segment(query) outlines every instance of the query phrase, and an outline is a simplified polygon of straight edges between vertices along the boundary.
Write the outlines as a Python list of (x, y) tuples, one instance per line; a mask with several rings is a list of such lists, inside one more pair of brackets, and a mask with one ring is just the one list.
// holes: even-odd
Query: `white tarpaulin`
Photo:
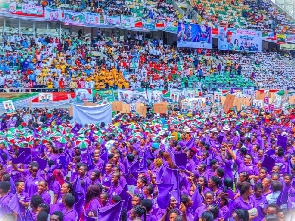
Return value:
[(85, 124), (96, 123), (103, 122), (107, 124), (112, 122), (112, 105), (109, 103), (107, 104), (93, 106), (73, 105), (73, 120), (79, 123), (84, 125)]

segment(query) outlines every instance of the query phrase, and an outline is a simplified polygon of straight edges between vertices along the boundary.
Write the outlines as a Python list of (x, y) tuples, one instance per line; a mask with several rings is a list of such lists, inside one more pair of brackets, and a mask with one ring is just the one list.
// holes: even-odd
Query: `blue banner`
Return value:
[(212, 31), (211, 27), (210, 27), (203, 25), (192, 24), (178, 23), (177, 42), (177, 47), (181, 47), (198, 48), (212, 49)]

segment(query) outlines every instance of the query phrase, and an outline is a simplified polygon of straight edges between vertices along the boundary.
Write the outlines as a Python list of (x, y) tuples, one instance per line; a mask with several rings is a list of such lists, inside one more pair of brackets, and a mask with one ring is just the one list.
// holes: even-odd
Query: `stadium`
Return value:
[(233, 221), (295, 221), (295, 20), (294, 3), (287, 0), (243, 0), (174, 1), (168, 0), (127, 0), (121, 1), (103, 0), (1, 0), (0, 6), (0, 221)]

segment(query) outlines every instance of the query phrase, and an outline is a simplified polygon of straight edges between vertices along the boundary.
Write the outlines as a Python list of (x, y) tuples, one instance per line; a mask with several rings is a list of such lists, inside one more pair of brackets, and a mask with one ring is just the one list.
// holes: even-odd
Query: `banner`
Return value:
[(212, 49), (212, 32), (211, 27), (205, 26), (204, 25), (190, 24), (178, 23), (177, 42), (177, 47), (201, 48)]
[(145, 90), (125, 90), (119, 89), (118, 92), (118, 100), (121, 101), (122, 101), (128, 104), (135, 104), (137, 102), (145, 104), (149, 104), (149, 102), (147, 94)]
[(155, 22), (150, 19), (145, 19), (147, 20), (143, 20), (143, 28), (146, 30), (151, 31), (155, 31), (156, 30), (155, 27)]
[(6, 100), (8, 101), (3, 101), (3, 105), (5, 110), (7, 114), (11, 114), (16, 113), (15, 107), (14, 106), (12, 100)]
[(173, 33), (177, 33), (178, 29), (178, 25), (177, 22), (165, 22), (165, 26), (164, 30), (167, 32)]
[(108, 25), (119, 26), (121, 25), (121, 17), (119, 16), (107, 16), (106, 20), (107, 18), (107, 23)]
[(52, 102), (53, 100), (53, 94), (51, 93), (39, 93), (38, 98), (39, 98), (39, 102)]
[(78, 123), (82, 124), (95, 123), (99, 123), (103, 122), (107, 124), (112, 122), (112, 105), (113, 104), (109, 103), (108, 104), (93, 106), (73, 105), (73, 119)]
[(85, 24), (85, 18), (84, 13), (68, 11), (64, 11), (63, 18), (63, 22), (64, 20), (65, 25), (69, 25), (84, 26)]
[(75, 89), (75, 93), (76, 99), (78, 102), (87, 101), (92, 102), (93, 100), (92, 93), (92, 89)]
[(92, 91), (93, 99), (93, 103), (102, 103), (111, 102), (115, 101), (114, 94), (112, 89), (108, 90), (94, 90)]
[(285, 50), (295, 50), (295, 44), (280, 44), (280, 49)]
[(44, 12), (44, 16), (45, 20), (50, 21), (58, 21), (60, 20), (59, 16), (60, 10), (53, 9), (46, 7)]
[(286, 40), (284, 40), (288, 43), (295, 43), (295, 35), (286, 35)]
[(96, 13), (90, 13), (86, 12), (84, 13), (85, 15), (85, 25), (90, 26), (99, 26), (101, 23), (100, 18), (100, 14)]
[(261, 31), (256, 31), (252, 30), (227, 28), (219, 27), (218, 42), (218, 49), (221, 50), (241, 51), (252, 52), (261, 52), (262, 50), (262, 35)]
[(42, 16), (43, 14), (43, 8), (42, 6), (38, 6), (34, 4), (22, 4), (22, 12), (23, 14), (34, 15)]
[(159, 90), (150, 90), (152, 91), (148, 91), (150, 92), (150, 97), (149, 95), (150, 99), (150, 102), (153, 103), (160, 103), (164, 101), (165, 99), (163, 97), (163, 92)]
[(131, 16), (127, 16), (123, 15), (121, 17), (121, 26), (127, 28), (134, 28), (134, 22), (135, 18)]

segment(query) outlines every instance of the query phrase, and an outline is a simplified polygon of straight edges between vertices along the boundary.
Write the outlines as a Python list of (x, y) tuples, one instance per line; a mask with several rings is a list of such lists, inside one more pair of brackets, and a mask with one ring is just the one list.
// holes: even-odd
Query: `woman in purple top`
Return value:
[(30, 200), (28, 194), (24, 192), (25, 187), (25, 183), (22, 181), (18, 181), (15, 183), (16, 189), (16, 193), (18, 197), (19, 201), (20, 209), (20, 214), (17, 215), (22, 216), (24, 216), (25, 212), (26, 209), (28, 208)]
[(233, 200), (235, 195), (235, 193), (233, 191), (233, 180), (229, 178), (225, 178), (224, 181), (224, 188), (223, 193), (224, 191), (227, 195), (228, 199)]
[(146, 185), (148, 181), (146, 177), (144, 176), (140, 176), (142, 177), (138, 177), (136, 184), (136, 188), (134, 190), (134, 194), (141, 194), (143, 193), (143, 189), (145, 185)]
[(30, 174), (26, 177), (25, 182), (25, 190), (29, 195), (31, 198), (37, 191), (37, 187), (39, 182), (44, 180), (40, 177), (36, 175), (38, 174), (39, 168), (38, 164), (34, 163), (33, 162), (30, 170), (29, 169)]
[(266, 198), (263, 194), (263, 187), (261, 183), (256, 183), (254, 187), (254, 192), (253, 199), (255, 200), (256, 208), (258, 211), (258, 216), (253, 219), (255, 221), (259, 221), (263, 220), (265, 211), (267, 207), (267, 202)]
[(37, 189), (37, 193), (34, 195), (40, 195), (42, 198), (44, 202), (44, 203), (49, 204), (51, 203), (51, 197), (48, 193), (47, 191), (48, 187), (47, 182), (45, 181), (40, 181), (38, 184)]
[(214, 194), (214, 201), (217, 202), (219, 195), (222, 191), (218, 188), (222, 185), (222, 180), (219, 178), (215, 176), (212, 176), (210, 179), (209, 177), (208, 186)]
[(63, 196), (67, 193), (72, 193), (70, 194), (74, 195), (74, 192), (72, 184), (68, 182), (66, 182), (62, 184), (61, 189), (61, 194), (60, 194), (58, 199), (57, 200), (55, 205), (53, 207), (52, 205), (51, 213), (55, 211), (61, 211), (65, 208), (62, 201), (63, 200)]
[(203, 204), (195, 210), (194, 215), (195, 213), (195, 220), (198, 220), (201, 216), (201, 214), (207, 210), (207, 206), (211, 205), (214, 201), (214, 193), (212, 191), (208, 191), (210, 192), (205, 193)]
[(240, 192), (240, 196), (234, 200), (233, 204), (232, 205), (232, 211), (236, 210), (237, 209), (242, 209), (249, 210), (257, 206), (253, 198), (251, 197), (252, 193), (252, 188), (250, 183), (246, 181), (243, 182), (239, 183), (238, 184), (237, 186)]
[(226, 197), (222, 197), (220, 198), (220, 202), (219, 204), (220, 208), (219, 213), (221, 218), (224, 218), (224, 220), (228, 220), (226, 219), (230, 217), (230, 214), (229, 205), (228, 198)]
[(8, 205), (11, 199), (11, 198), (15, 195), (9, 192), (10, 188), (11, 187), (9, 182), (7, 181), (3, 181), (1, 182), (0, 183), (0, 214), (3, 215), (7, 213), (13, 212), (9, 206), (10, 205)]
[(88, 218), (90, 217), (95, 217), (97, 216), (97, 212), (100, 207), (99, 197), (101, 193), (101, 189), (100, 186), (96, 185), (90, 185), (87, 190), (86, 196), (85, 199), (86, 199), (85, 204), (84, 204), (82, 213), (80, 216), (80, 217), (79, 221), (86, 221), (92, 218)]
[(200, 176), (197, 181), (197, 184), (200, 186), (201, 190), (201, 195), (204, 200), (204, 194), (209, 191), (211, 190), (208, 188), (208, 185), (207, 180), (204, 176)]
[(52, 190), (54, 195), (53, 200), (53, 204), (55, 204), (61, 193), (61, 186), (64, 184), (65, 180), (64, 182), (64, 177), (61, 171), (62, 170), (57, 169), (53, 171), (52, 178), (54, 180), (52, 186)]

